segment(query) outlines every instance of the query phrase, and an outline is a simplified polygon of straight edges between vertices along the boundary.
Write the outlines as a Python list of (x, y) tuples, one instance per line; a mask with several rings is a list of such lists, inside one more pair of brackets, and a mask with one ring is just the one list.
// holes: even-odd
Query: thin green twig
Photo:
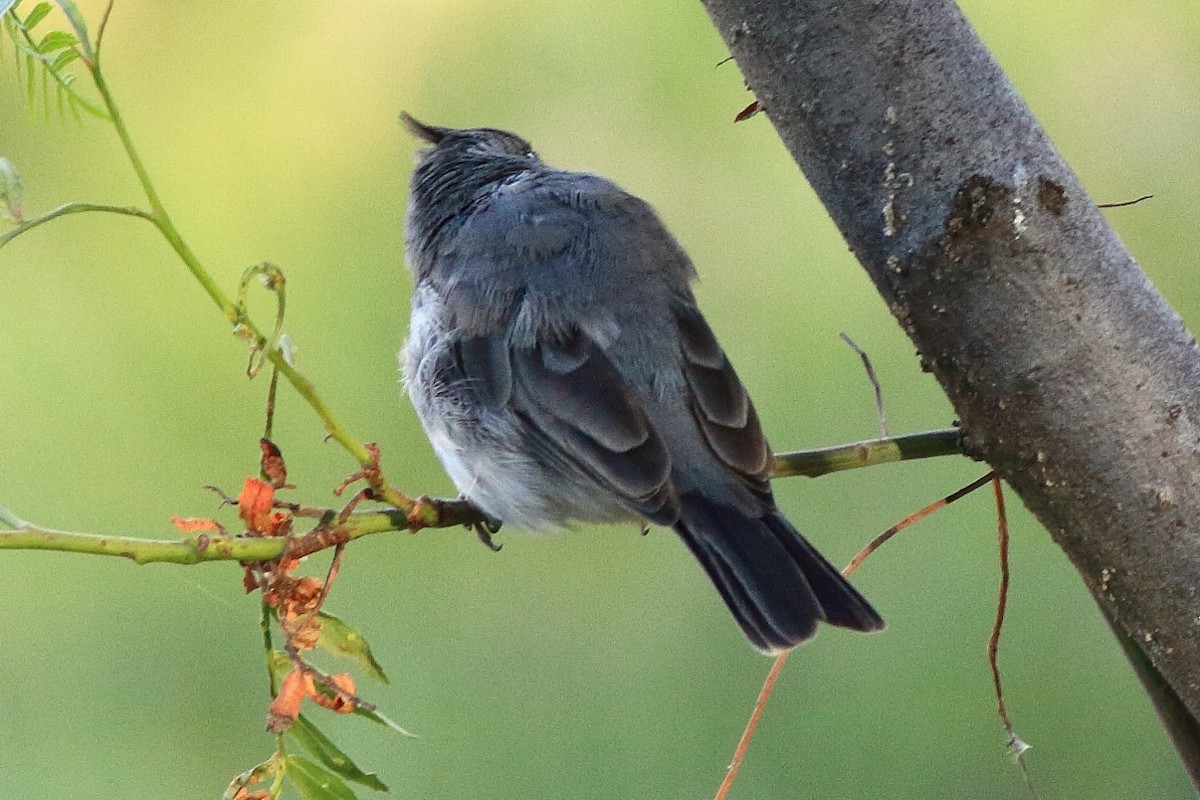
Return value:
[[(126, 536), (111, 536), (51, 529), (22, 520), (6, 509), (0, 508), (0, 520), (14, 525), (13, 530), (0, 531), (0, 549), (45, 550), (123, 557), (140, 564), (153, 563), (195, 564), (214, 561), (256, 562), (278, 559), (291, 542), (289, 551), (298, 557), (331, 545), (337, 541), (349, 541), (373, 534), (414, 528), (405, 513), (396, 509), (356, 513), (332, 529), (314, 532), (312, 541), (306, 543), (306, 536), (269, 538), (204, 533), (178, 540), (151, 539)], [(444, 507), (449, 508), (444, 527), (454, 523), (465, 509), (454, 508), (455, 501), (445, 501)]]
[(273, 700), (278, 691), (278, 682), (274, 671), (271, 667), (271, 656), (274, 651), (271, 624), (272, 615), (270, 607), (265, 598), (261, 600), (260, 625), (266, 656), (266, 661), (269, 684), (269, 695)]
[[(298, 557), (359, 538), (379, 533), (460, 526), (486, 521), (486, 517), (465, 500), (422, 499), (402, 508), (354, 512), (341, 523), (320, 525), (311, 532), (288, 539), (240, 536), (206, 533), (177, 541), (63, 531), (44, 528), (24, 520), (4, 507), (0, 507), (0, 521), (13, 529), (0, 532), (0, 549), (47, 550), (124, 557), (140, 564), (157, 563), (194, 564), (215, 561), (257, 562), (278, 559), (287, 547), (290, 556)], [(852, 444), (834, 448), (779, 454), (774, 478), (801, 475), (811, 476), (894, 461), (962, 453), (958, 444), (958, 430), (945, 430)], [(336, 511), (308, 509), (304, 516), (336, 518)]]
[(826, 448), (776, 454), (772, 478), (796, 476), (817, 477), (833, 472), (907, 460), (962, 454), (962, 435), (959, 429), (938, 430), (877, 439)]
[(76, 213), (93, 212), (111, 213), (139, 218), (154, 223), (154, 218), (150, 213), (133, 206), (121, 206), (81, 202), (73, 202), (58, 207), (38, 217), (24, 221), (17, 227), (0, 235), (0, 248), (19, 236), (36, 227), (60, 217)]
[(240, 321), (235, 305), (223, 291), (184, 241), (170, 218), (128, 130), (115, 99), (97, 62), (91, 61), (86, 63), (121, 144), (151, 207), (149, 218), (205, 291), (233, 325)]
[(134, 143), (112, 92), (96, 59), (85, 59), (86, 64), (118, 137), (151, 207), (149, 214), (140, 214), (152, 222), (231, 325), (248, 334), (258, 348), (266, 352), (266, 357), (291, 384), (320, 417), (328, 434), (353, 456), (363, 468), (374, 470), (374, 486), (386, 501), (401, 507), (412, 507), (412, 500), (390, 484), (379, 470), (373, 454), (360, 441), (350, 433), (320, 397), (314, 385), (287, 360), (282, 352), (247, 318), (239, 307), (220, 287), (189, 247), (172, 221), (155, 187), (147, 169)]

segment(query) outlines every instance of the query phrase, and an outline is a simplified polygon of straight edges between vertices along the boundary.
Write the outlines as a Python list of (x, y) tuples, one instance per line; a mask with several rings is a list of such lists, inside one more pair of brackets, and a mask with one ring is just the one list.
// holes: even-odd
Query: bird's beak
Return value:
[(428, 125), (419, 121), (406, 112), (401, 112), (400, 119), (404, 125), (415, 137), (436, 146), (452, 129)]

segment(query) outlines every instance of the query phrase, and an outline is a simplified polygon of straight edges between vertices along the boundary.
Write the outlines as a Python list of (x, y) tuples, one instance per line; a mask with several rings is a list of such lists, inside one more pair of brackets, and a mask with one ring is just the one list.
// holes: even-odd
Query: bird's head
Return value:
[(400, 117), (406, 128), (418, 139), (431, 145), (417, 153), (415, 166), (411, 178), (406, 228), (410, 261), (416, 264), (425, 262), (425, 253), (433, 250), (462, 224), (479, 202), (507, 182), (547, 169), (538, 158), (527, 141), (510, 132), (491, 128), (456, 129), (425, 124), (405, 112)]
[(422, 161), (440, 154), (451, 153), (459, 157), (493, 158), (505, 160), (516, 159), (527, 162), (537, 161), (537, 156), (528, 142), (515, 134), (494, 128), (480, 128), (458, 129), (425, 124), (405, 112), (401, 114), (401, 122), (417, 138), (434, 146), (421, 153)]

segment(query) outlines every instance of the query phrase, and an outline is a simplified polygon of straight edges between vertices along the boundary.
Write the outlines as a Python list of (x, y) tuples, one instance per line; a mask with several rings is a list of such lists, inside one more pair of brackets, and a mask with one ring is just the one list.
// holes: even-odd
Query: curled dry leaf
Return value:
[(267, 715), (267, 729), (269, 733), (277, 735), (288, 729), (295, 721), (299, 715), (302, 702), (312, 684), (311, 678), (304, 674), (298, 667), (294, 667), (283, 679), (278, 692), (269, 707)]
[(348, 673), (340, 673), (328, 676), (329, 681), (342, 692), (338, 694), (328, 694), (320, 689), (313, 678), (309, 675), (305, 675), (310, 699), (323, 707), (338, 713), (348, 714), (354, 712), (355, 708), (354, 703), (347, 695), (354, 695), (356, 687), (352, 676)]
[(280, 624), (292, 645), (298, 651), (311, 650), (316, 646), (321, 629), (322, 623), (316, 612), (322, 598), (324, 583), (319, 579), (309, 576), (296, 578), (284, 575), (281, 569), (278, 575), (264, 591), (264, 601), (277, 610)]
[(271, 537), (285, 535), (290, 531), (291, 519), (287, 513), (273, 509), (275, 487), (257, 477), (248, 477), (238, 498), (238, 512), (249, 532)]
[(280, 577), (267, 589), (266, 602), (280, 610), (281, 623), (287, 626), (299, 616), (310, 613), (314, 610), (321, 594), (323, 582), (315, 577), (306, 576), (298, 578)]
[(261, 462), (262, 473), (267, 477), (275, 489), (294, 488), (291, 484), (287, 484), (287, 469), (281, 451), (272, 441), (266, 438), (261, 438), (260, 445), (262, 453)]
[(289, 729), (296, 721), (299, 716), (302, 703), (305, 696), (319, 705), (336, 713), (349, 714), (355, 712), (355, 704), (351, 698), (355, 693), (355, 683), (349, 672), (327, 676), (327, 680), (340, 691), (335, 692), (321, 687), (310, 672), (295, 665), (284, 677), (277, 693), (268, 710), (267, 719), (267, 732), (277, 735)]

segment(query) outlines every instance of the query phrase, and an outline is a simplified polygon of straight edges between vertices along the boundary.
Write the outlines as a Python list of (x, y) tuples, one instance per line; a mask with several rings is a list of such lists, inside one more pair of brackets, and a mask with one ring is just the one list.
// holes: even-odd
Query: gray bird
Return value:
[(762, 651), (779, 652), (813, 636), (820, 621), (861, 631), (880, 630), (884, 622), (866, 600), (793, 528), (774, 503), (768, 480), (773, 459), (750, 398), (697, 306), (689, 284), (697, 276), (691, 261), (648, 204), (596, 175), (553, 169), (542, 162), (525, 139), (491, 128), (453, 129), (424, 124), (405, 114), (402, 119), (413, 134), (432, 146), (420, 153), (412, 176), (406, 223), (406, 253), (415, 280), (410, 335), (402, 356), (409, 394), (432, 446), (462, 495), (492, 518), (529, 530), (555, 530), (574, 523), (648, 522), (673, 528), (706, 571), (751, 644)]

